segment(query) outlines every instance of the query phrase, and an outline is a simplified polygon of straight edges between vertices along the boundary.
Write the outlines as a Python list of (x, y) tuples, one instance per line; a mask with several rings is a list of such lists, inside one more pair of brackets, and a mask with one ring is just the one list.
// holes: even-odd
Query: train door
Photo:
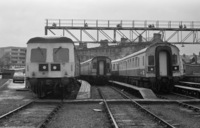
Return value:
[(104, 72), (105, 66), (104, 61), (99, 61), (99, 67), (98, 65), (99, 69), (98, 68), (99, 72), (99, 75), (104, 75), (106, 73)]
[(168, 65), (167, 58), (167, 53), (164, 51), (160, 51), (159, 54), (159, 69), (160, 73), (159, 71), (160, 76), (167, 76), (167, 72), (168, 70), (167, 67), (168, 69), (167, 63)]
[(155, 56), (156, 62), (156, 77), (163, 76), (163, 77), (167, 77), (172, 76), (172, 52), (170, 47), (166, 46), (160, 46), (156, 48)]

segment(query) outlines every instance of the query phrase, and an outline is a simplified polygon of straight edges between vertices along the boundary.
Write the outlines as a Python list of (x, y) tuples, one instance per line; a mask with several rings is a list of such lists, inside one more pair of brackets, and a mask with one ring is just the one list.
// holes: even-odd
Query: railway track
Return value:
[(50, 120), (55, 113), (61, 108), (62, 104), (63, 103), (54, 103), (42, 102), (32, 101), (28, 103), (5, 114), (1, 116), (0, 117), (0, 126), (7, 127), (33, 127), (40, 128), (45, 127), (45, 126)]
[(174, 91), (185, 95), (197, 98), (200, 98), (200, 83), (189, 82), (181, 81), (180, 80), (179, 85), (175, 85)]
[[(118, 92), (131, 101), (127, 102), (123, 102), (121, 101), (111, 102), (107, 101), (107, 100), (101, 90), (99, 88), (99, 92), (103, 100), (107, 111), (115, 128), (124, 127), (133, 127), (140, 128), (138, 127), (149, 128), (159, 128), (161, 127), (176, 128), (172, 125), (171, 125), (162, 119), (152, 113), (133, 100), (127, 96), (120, 92)], [(149, 116), (146, 116), (147, 115)]]
[(158, 98), (172, 100), (186, 100), (195, 99), (195, 97), (188, 96), (176, 93), (171, 93), (167, 94), (161, 94), (163, 95), (159, 94), (156, 95)]

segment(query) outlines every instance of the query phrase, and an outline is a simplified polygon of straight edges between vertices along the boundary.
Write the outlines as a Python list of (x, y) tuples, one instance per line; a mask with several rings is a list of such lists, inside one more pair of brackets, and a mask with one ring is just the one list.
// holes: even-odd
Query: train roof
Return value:
[(145, 52), (149, 47), (147, 47), (145, 48), (133, 53), (122, 58), (120, 59), (126, 59), (133, 56), (140, 54)]
[(70, 38), (64, 37), (33, 37), (35, 38), (31, 38), (27, 43), (27, 44), (32, 43), (73, 43), (73, 42)]
[(87, 60), (83, 62), (79, 63), (82, 64), (87, 63), (91, 61), (93, 59), (88, 59), (90, 60)]
[[(146, 50), (155, 45), (159, 44), (161, 44), (157, 42), (155, 43), (154, 43), (145, 48), (138, 51), (130, 54), (119, 59), (113, 60), (112, 59), (112, 63), (118, 62), (118, 61), (127, 59), (127, 58), (140, 54), (145, 52)], [(162, 43), (166, 43), (167, 44), (175, 47), (179, 50), (180, 49), (176, 46), (171, 44), (172, 43), (164, 42), (160, 42)]]
[(113, 63), (117, 62), (121, 60), (121, 57), (120, 59), (116, 59), (111, 61)]
[(91, 61), (96, 58), (101, 57), (105, 57), (111, 60), (109, 57), (105, 56), (96, 56), (92, 58), (83, 62), (80, 63), (82, 64), (87, 63)]

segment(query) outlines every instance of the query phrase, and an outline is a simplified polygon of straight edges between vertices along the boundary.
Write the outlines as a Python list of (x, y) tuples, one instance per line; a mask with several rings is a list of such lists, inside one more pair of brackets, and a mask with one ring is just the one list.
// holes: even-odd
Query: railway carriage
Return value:
[(103, 84), (107, 83), (110, 77), (111, 73), (111, 59), (105, 56), (97, 56), (93, 58), (81, 63), (80, 66), (81, 64), (81, 78), (93, 84)]
[(131, 54), (120, 59), (112, 61), (112, 79), (117, 80), (128, 83), (137, 85), (137, 86), (149, 88), (156, 92), (170, 92), (173, 88), (175, 83), (179, 81), (183, 74), (183, 67), (181, 59), (179, 52), (179, 50), (176, 46), (169, 43), (160, 41), (153, 44), (137, 52)]
[(64, 92), (68, 92), (69, 93), (73, 91), (75, 87), (76, 79), (79, 75), (79, 65), (80, 67), (79, 59), (76, 53), (75, 48), (73, 41), (69, 38), (65, 37), (37, 37), (30, 39), (27, 43), (26, 65), (26, 73), (27, 87), (29, 88), (40, 97), (44, 96), (48, 93), (56, 93), (60, 94)]

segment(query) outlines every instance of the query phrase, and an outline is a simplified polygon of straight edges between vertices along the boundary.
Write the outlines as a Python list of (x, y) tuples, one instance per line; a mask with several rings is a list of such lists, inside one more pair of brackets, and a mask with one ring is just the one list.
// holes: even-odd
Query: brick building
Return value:
[(106, 44), (99, 46), (101, 47), (87, 48), (87, 47), (79, 49), (80, 48), (77, 48), (79, 57), (80, 57), (80, 61), (82, 62), (87, 60), (96, 56), (107, 56), (111, 58), (112, 60), (124, 57), (125, 56), (137, 51), (141, 49), (146, 47), (146, 46), (150, 44), (150, 42), (141, 42), (139, 43), (126, 43), (118, 45), (104, 45)]

